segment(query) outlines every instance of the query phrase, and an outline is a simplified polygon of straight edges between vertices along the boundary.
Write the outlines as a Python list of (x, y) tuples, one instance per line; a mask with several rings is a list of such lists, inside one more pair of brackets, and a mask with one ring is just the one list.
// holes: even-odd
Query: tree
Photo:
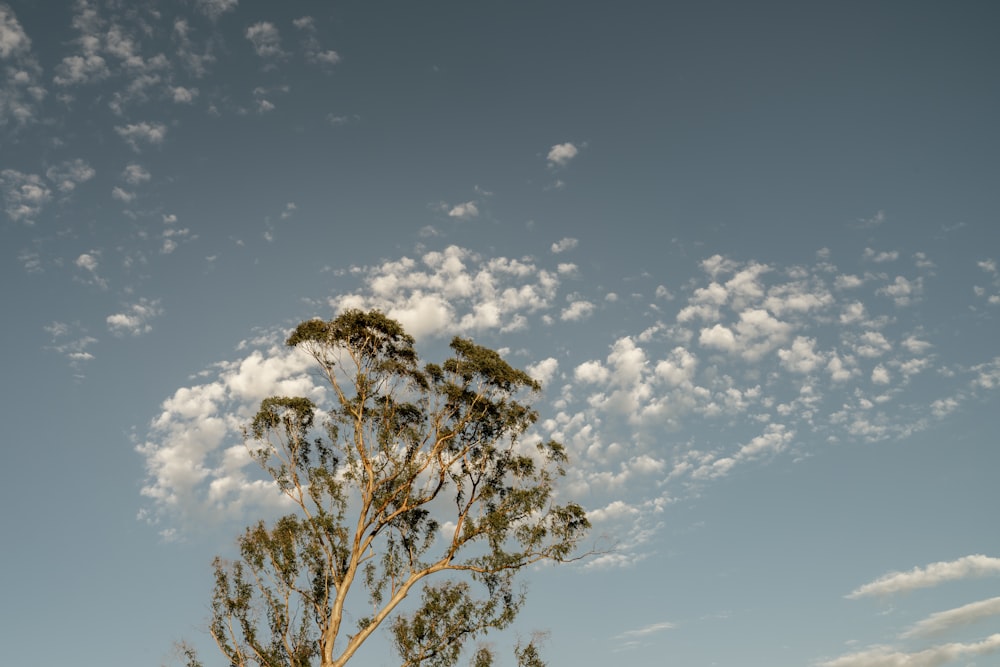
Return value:
[[(239, 558), (229, 562), (216, 557), (210, 631), (222, 653), (237, 667), (342, 667), (381, 626), (388, 630), (404, 667), (450, 667), (457, 664), (468, 641), (510, 624), (524, 603), (524, 589), (515, 586), (515, 574), (533, 562), (574, 560), (590, 525), (580, 505), (554, 503), (555, 482), (566, 473), (567, 453), (557, 441), (530, 447), (520, 439), (539, 415), (521, 398), (541, 389), (529, 375), (510, 366), (497, 352), (456, 336), (449, 345), (454, 355), (443, 363), (420, 366), (413, 340), (397, 322), (378, 312), (351, 310), (330, 321), (312, 320), (301, 323), (286, 341), (313, 357), (333, 399), (325, 411), (305, 397), (266, 398), (245, 432), (250, 455), (276, 482), (295, 510), (269, 526), (259, 521), (238, 538)], [(519, 664), (543, 666), (534, 641), (514, 649)], [(492, 651), (481, 645), (471, 658), (476, 667), (492, 665)], [(190, 665), (199, 664), (190, 649), (184, 648)]]

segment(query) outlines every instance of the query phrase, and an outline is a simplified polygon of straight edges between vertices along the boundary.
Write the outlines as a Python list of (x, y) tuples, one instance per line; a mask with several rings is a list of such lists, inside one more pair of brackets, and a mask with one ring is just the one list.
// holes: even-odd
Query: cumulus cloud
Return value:
[(962, 557), (953, 561), (936, 562), (922, 568), (917, 567), (907, 572), (891, 572), (856, 589), (846, 596), (851, 599), (874, 595), (885, 595), (899, 593), (938, 585), (942, 583), (975, 577), (1000, 575), (1000, 559), (979, 554)]
[(137, 336), (151, 332), (152, 328), (150, 321), (163, 314), (159, 300), (151, 300), (143, 298), (137, 302), (129, 305), (124, 311), (107, 316), (106, 321), (109, 331), (118, 337), (126, 335)]
[(578, 241), (576, 238), (566, 237), (552, 244), (550, 249), (553, 254), (559, 254), (573, 249), (578, 245)]
[(31, 41), (19, 23), (12, 10), (6, 5), (0, 4), (0, 58), (8, 59), (15, 55), (30, 50)]
[(131, 185), (138, 185), (151, 179), (151, 174), (144, 168), (140, 165), (132, 163), (127, 165), (123, 171), (122, 178), (125, 182)]
[(248, 27), (245, 33), (245, 37), (249, 40), (258, 56), (265, 58), (270, 58), (279, 57), (284, 55), (280, 45), (280, 34), (276, 26), (269, 22), (258, 22)]
[(467, 334), (483, 330), (515, 331), (528, 327), (528, 316), (553, 309), (560, 282), (558, 273), (538, 266), (533, 261), (499, 257), (488, 259), (456, 245), (443, 250), (424, 253), (418, 260), (406, 257), (376, 266), (356, 269), (364, 276), (365, 290), (333, 298), (331, 304), (337, 312), (350, 308), (378, 308), (399, 321), (417, 337), (459, 333)]
[(553, 145), (550, 149), (547, 155), (547, 160), (550, 166), (556, 166), (561, 167), (567, 164), (578, 155), (579, 149), (572, 143), (565, 143)]
[(83, 160), (78, 158), (73, 160), (69, 160), (49, 168), (46, 172), (46, 177), (55, 184), (59, 191), (65, 193), (71, 192), (79, 185), (91, 179), (96, 175), (96, 170)]
[(567, 321), (578, 321), (587, 318), (594, 311), (595, 307), (593, 303), (585, 300), (575, 300), (560, 313), (560, 319)]
[(121, 126), (115, 126), (115, 131), (134, 151), (139, 152), (141, 144), (147, 144), (158, 145), (163, 143), (167, 132), (167, 127), (162, 123), (152, 122), (143, 122)]
[(12, 221), (32, 225), (43, 208), (52, 198), (52, 191), (40, 176), (11, 169), (5, 169), (0, 172), (0, 190), (3, 196), (5, 213)]
[(239, 0), (196, 0), (196, 5), (201, 12), (213, 20), (216, 19), (223, 14), (236, 8), (238, 4)]
[(478, 217), (479, 213), (477, 205), (473, 200), (455, 205), (448, 210), (448, 216), (462, 220), (466, 220)]

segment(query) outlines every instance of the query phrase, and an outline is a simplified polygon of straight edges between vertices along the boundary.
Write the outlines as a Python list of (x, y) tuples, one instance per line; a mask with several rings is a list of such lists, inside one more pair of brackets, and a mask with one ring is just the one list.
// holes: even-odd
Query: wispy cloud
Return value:
[(956, 642), (943, 644), (913, 652), (907, 652), (885, 646), (879, 646), (852, 653), (830, 660), (817, 663), (818, 667), (939, 667), (957, 660), (993, 654), (1000, 651), (1000, 634), (994, 634), (979, 642), (965, 643)]
[(852, 599), (873, 595), (886, 595), (939, 585), (941, 583), (975, 577), (1000, 575), (1000, 559), (979, 554), (966, 556), (952, 561), (935, 562), (925, 567), (918, 567), (906, 572), (891, 572), (850, 592), (846, 597)]
[(119, 336), (127, 335), (138, 336), (152, 331), (151, 321), (164, 313), (159, 301), (142, 298), (137, 302), (128, 306), (121, 312), (110, 315), (106, 318), (107, 325), (112, 334)]
[(991, 598), (967, 604), (957, 608), (935, 613), (920, 621), (901, 634), (900, 638), (908, 638), (938, 635), (956, 628), (969, 625), (990, 617), (1000, 615), (1000, 597)]

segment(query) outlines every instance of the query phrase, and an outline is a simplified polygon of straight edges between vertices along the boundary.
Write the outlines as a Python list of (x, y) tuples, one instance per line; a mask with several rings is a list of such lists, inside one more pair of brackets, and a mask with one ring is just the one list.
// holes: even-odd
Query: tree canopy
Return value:
[[(377, 311), (350, 310), (329, 321), (311, 320), (299, 324), (286, 341), (314, 358), (330, 399), (326, 406), (303, 397), (265, 398), (245, 433), (250, 454), (290, 500), (294, 511), (269, 525), (261, 520), (238, 537), (239, 557), (231, 561), (216, 558), (210, 631), (222, 653), (237, 667), (343, 667), (378, 628), (386, 629), (404, 666), (451, 667), (467, 656), (474, 667), (486, 667), (494, 660), (487, 646), (462, 651), (488, 631), (509, 626), (524, 603), (525, 591), (516, 585), (515, 574), (538, 561), (564, 562), (578, 558), (578, 546), (590, 527), (584, 509), (575, 503), (556, 504), (556, 485), (568, 462), (564, 446), (553, 441), (530, 445), (523, 436), (539, 416), (528, 401), (541, 387), (530, 375), (509, 365), (497, 352), (457, 336), (451, 343), (452, 356), (440, 364), (421, 365), (412, 339), (398, 322)], [(514, 649), (519, 665), (543, 666), (534, 641)], [(199, 664), (189, 651), (189, 664)]]

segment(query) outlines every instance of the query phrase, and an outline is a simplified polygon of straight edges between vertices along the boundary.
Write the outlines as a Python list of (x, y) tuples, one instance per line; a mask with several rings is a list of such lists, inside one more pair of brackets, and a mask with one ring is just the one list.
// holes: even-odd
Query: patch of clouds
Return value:
[(180, 86), (172, 86), (169, 90), (172, 101), (179, 104), (192, 104), (199, 93), (198, 88)]
[(998, 271), (997, 262), (991, 258), (977, 262), (977, 267), (991, 278), (990, 284), (985, 286), (977, 285), (973, 287), (974, 294), (978, 297), (984, 299), (989, 305), (1000, 305), (1000, 271)]
[(589, 301), (583, 300), (575, 300), (570, 303), (570, 305), (563, 309), (560, 315), (560, 319), (567, 321), (579, 321), (585, 319), (591, 315), (595, 309), (595, 305)]
[(224, 13), (234, 10), (238, 5), (239, 0), (196, 0), (196, 7), (206, 16), (213, 20), (217, 19)]
[(565, 237), (556, 242), (551, 245), (550, 250), (553, 254), (560, 254), (571, 250), (577, 247), (578, 243), (578, 239), (570, 237)]
[(49, 168), (46, 172), (46, 177), (52, 182), (60, 192), (67, 193), (72, 192), (77, 186), (90, 180), (96, 175), (96, 170), (83, 160), (79, 158), (72, 160), (68, 160)]
[(0, 190), (3, 196), (5, 213), (10, 220), (28, 225), (34, 225), (37, 217), (45, 205), (52, 200), (52, 192), (48, 185), (40, 176), (11, 169), (0, 170)]
[(479, 210), (475, 201), (469, 201), (463, 203), (457, 204), (449, 208), (447, 216), (461, 220), (468, 220), (479, 216)]
[(99, 275), (98, 271), (100, 263), (100, 251), (96, 250), (90, 250), (90, 251), (79, 255), (74, 261), (74, 265), (83, 273), (75, 279), (86, 284), (90, 284), (98, 287), (103, 290), (108, 288), (108, 283), (106, 279)]
[(149, 333), (153, 330), (151, 321), (164, 313), (159, 301), (143, 298), (136, 302), (129, 305), (121, 312), (107, 316), (106, 323), (110, 332), (117, 336), (137, 336)]
[(990, 655), (1000, 651), (1000, 633), (996, 633), (978, 642), (955, 642), (934, 646), (921, 650), (910, 652), (903, 651), (887, 646), (878, 646), (817, 663), (817, 667), (938, 667), (964, 659), (968, 660), (978, 656)]
[(989, 598), (944, 611), (934, 613), (910, 627), (899, 636), (903, 639), (917, 637), (935, 636), (954, 629), (970, 625), (991, 617), (1000, 615), (1000, 597)]
[(127, 165), (123, 171), (121, 177), (126, 183), (133, 186), (141, 184), (151, 179), (151, 174), (144, 168), (140, 165), (133, 163)]
[(310, 16), (304, 16), (293, 20), (293, 26), (303, 32), (302, 47), (306, 62), (323, 66), (331, 67), (340, 62), (341, 56), (334, 50), (324, 48), (318, 40), (315, 20)]
[(923, 288), (923, 277), (918, 277), (914, 280), (910, 280), (902, 276), (896, 276), (893, 282), (882, 287), (877, 290), (877, 294), (892, 298), (895, 304), (900, 307), (909, 306), (922, 295)]
[(140, 145), (145, 144), (158, 145), (162, 144), (166, 136), (167, 128), (163, 123), (142, 121), (138, 123), (123, 125), (125, 126), (115, 126), (116, 133), (136, 152), (140, 152)]
[(65, 358), (69, 363), (70, 367), (79, 370), (85, 362), (92, 361), (96, 356), (87, 349), (99, 342), (97, 338), (89, 335), (77, 324), (55, 321), (42, 328), (51, 337), (51, 344), (47, 347)]
[(245, 35), (246, 39), (250, 41), (256, 54), (263, 58), (274, 58), (283, 57), (285, 54), (281, 48), (281, 41), (280, 34), (277, 28), (273, 23), (267, 22), (260, 22), (250, 25), (246, 30)]
[(863, 253), (863, 259), (876, 263), (883, 263), (896, 261), (899, 257), (899, 251), (876, 251), (866, 246)]
[(955, 581), (969, 578), (1000, 575), (1000, 558), (990, 557), (980, 554), (976, 554), (949, 561), (936, 562), (924, 567), (916, 567), (906, 572), (892, 572), (859, 587), (845, 597), (852, 599), (875, 595), (884, 595), (895, 594), (939, 585), (946, 582)]
[(546, 158), (550, 167), (561, 167), (565, 166), (578, 155), (579, 150), (575, 144), (568, 142), (554, 145), (550, 149)]
[(331, 304), (337, 313), (352, 308), (370, 309), (377, 308), (401, 322), (415, 336), (420, 337), (491, 330), (508, 332), (526, 329), (529, 325), (529, 317), (553, 310), (560, 285), (559, 273), (539, 266), (531, 260), (500, 257), (487, 259), (472, 251), (456, 246), (450, 246), (442, 251), (426, 252), (417, 259), (406, 257), (371, 267), (356, 267), (354, 273), (362, 275), (365, 283), (364, 291), (346, 294), (332, 299)]

